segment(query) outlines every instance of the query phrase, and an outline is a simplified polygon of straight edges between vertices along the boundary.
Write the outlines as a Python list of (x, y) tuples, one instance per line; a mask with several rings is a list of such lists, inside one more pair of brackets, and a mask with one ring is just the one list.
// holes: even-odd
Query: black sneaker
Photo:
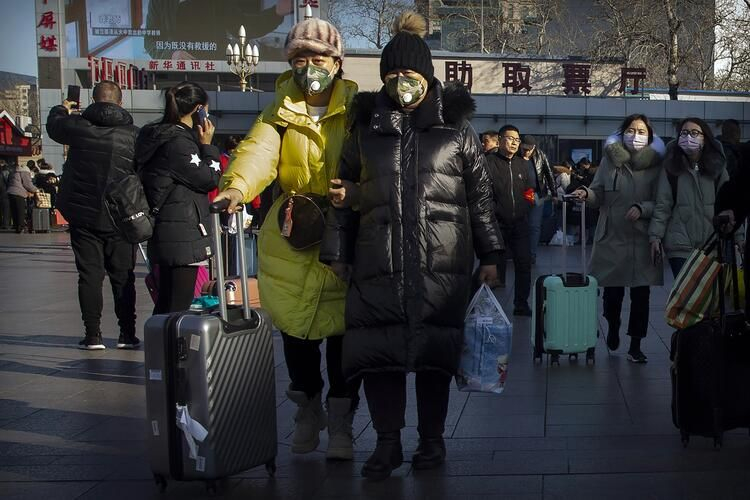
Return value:
[(615, 321), (611, 321), (607, 320), (608, 324), (608, 332), (607, 336), (606, 341), (607, 346), (610, 351), (615, 351), (619, 348), (620, 342), (619, 332), (620, 326), (620, 320)]
[(106, 349), (106, 348), (102, 341), (102, 337), (100, 336), (87, 336), (79, 342), (79, 349), (86, 350), (102, 350)]
[(648, 360), (646, 356), (642, 351), (639, 350), (634, 352), (630, 351), (628, 353), (627, 358), (630, 362), (642, 364), (647, 363)]
[(128, 335), (120, 334), (117, 345), (117, 349), (134, 349), (138, 348), (140, 344), (140, 340), (134, 335)]

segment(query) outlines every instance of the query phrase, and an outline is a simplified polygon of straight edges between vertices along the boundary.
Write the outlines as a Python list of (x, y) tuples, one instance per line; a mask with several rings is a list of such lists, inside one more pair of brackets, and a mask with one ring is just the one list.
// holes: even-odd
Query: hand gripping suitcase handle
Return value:
[[(225, 287), (226, 266), (222, 250), (220, 213), (226, 211), (229, 206), (229, 200), (225, 199), (211, 204), (209, 209), (212, 219), (212, 233), (214, 249), (214, 257), (216, 264), (216, 272), (217, 294), (219, 299), (220, 313), (222, 318), (225, 322), (229, 321)], [(252, 311), (249, 304), (249, 294), (247, 268), (243, 237), (235, 238), (241, 267), (240, 274), (242, 296), (243, 318), (249, 322), (252, 318)], [(239, 236), (243, 235), (244, 227), (244, 206), (238, 205), (234, 215), (237, 225)]]

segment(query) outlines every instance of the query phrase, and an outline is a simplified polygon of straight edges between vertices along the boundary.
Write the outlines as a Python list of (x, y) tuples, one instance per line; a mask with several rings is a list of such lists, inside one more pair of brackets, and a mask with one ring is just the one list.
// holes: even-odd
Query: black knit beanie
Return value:
[(387, 73), (396, 69), (408, 69), (420, 73), (430, 85), (434, 76), (434, 69), (430, 49), (423, 38), (427, 31), (427, 23), (423, 16), (415, 12), (407, 11), (400, 15), (394, 22), (392, 29), (394, 36), (384, 48), (381, 56), (380, 67), (380, 76), (383, 81)]

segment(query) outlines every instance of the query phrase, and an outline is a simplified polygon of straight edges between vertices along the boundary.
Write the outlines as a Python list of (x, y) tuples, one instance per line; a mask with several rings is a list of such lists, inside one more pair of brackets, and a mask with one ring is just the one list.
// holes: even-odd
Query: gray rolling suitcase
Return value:
[(46, 233), (50, 232), (50, 210), (47, 208), (38, 208), (34, 207), (36, 208), (32, 208), (31, 227), (31, 232), (38, 233), (42, 232)]
[[(277, 438), (274, 363), (270, 322), (262, 311), (250, 309), (247, 290), (243, 289), (243, 303), (241, 307), (228, 306), (223, 293), (219, 295), (219, 311), (185, 312), (152, 316), (144, 326), (148, 439), (148, 453), (155, 480), (162, 489), (166, 488), (167, 477), (179, 480), (204, 480), (209, 490), (215, 491), (217, 480), (263, 464), (271, 476), (275, 471), (275, 458), (277, 454)], [(211, 205), (214, 249), (221, 248), (219, 212), (223, 206)], [(213, 251), (219, 290), (224, 290), (225, 263), (221, 251)], [(247, 269), (243, 251), (241, 253), (242, 269)], [(241, 228), (243, 215), (241, 210), (237, 216)], [(241, 282), (246, 289), (246, 279)]]

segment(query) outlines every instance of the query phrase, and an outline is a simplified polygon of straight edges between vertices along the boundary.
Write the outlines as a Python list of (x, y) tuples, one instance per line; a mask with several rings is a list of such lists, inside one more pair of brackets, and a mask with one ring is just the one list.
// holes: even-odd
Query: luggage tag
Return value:
[(293, 224), (292, 216), (293, 202), (294, 204), (293, 198), (290, 198), (285, 211), (285, 217), (281, 233), (283, 237), (289, 238), (291, 235)]

